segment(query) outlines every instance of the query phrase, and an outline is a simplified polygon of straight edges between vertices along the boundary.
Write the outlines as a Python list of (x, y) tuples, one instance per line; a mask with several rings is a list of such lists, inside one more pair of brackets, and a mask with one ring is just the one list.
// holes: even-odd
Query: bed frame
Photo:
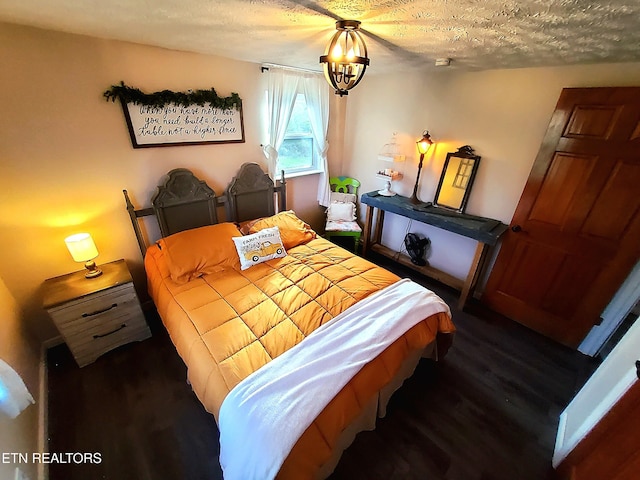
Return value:
[(174, 169), (169, 172), (163, 184), (159, 186), (151, 201), (152, 207), (136, 209), (130, 199), (127, 190), (123, 190), (126, 205), (143, 258), (148, 246), (140, 224), (140, 218), (156, 215), (162, 237), (185, 230), (218, 223), (218, 207), (224, 206), (226, 211), (226, 221), (238, 223), (244, 221), (273, 215), (277, 211), (286, 211), (286, 183), (283, 170), (277, 186), (257, 163), (244, 163), (221, 197), (217, 195), (204, 180), (198, 179), (190, 170), (183, 168)]

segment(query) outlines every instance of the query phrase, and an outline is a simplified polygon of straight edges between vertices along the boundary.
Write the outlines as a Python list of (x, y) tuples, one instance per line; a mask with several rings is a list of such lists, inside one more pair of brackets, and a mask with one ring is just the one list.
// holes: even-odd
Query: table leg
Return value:
[(490, 246), (482, 242), (478, 242), (472, 262), (461, 292), (458, 303), (458, 308), (462, 310), (463, 309), (470, 294), (472, 294), (475, 288), (481, 268), (483, 264)]
[(362, 252), (362, 256), (366, 257), (368, 250), (370, 246), (370, 239), (373, 217), (373, 209), (375, 208), (367, 204), (365, 226), (363, 235)]
[(376, 221), (376, 225), (374, 234), (373, 243), (376, 244), (381, 244), (381, 238), (383, 226), (384, 221), (385, 211), (381, 209), (378, 209)]

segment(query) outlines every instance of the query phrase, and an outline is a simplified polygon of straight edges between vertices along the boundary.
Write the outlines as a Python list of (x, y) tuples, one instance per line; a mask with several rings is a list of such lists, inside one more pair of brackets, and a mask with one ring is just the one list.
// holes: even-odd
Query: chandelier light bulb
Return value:
[(356, 56), (354, 52), (353, 48), (348, 51), (346, 58), (348, 62), (352, 62), (355, 58)]
[(336, 62), (340, 61), (342, 58), (343, 54), (341, 46), (338, 44), (336, 44), (332, 51), (332, 60)]

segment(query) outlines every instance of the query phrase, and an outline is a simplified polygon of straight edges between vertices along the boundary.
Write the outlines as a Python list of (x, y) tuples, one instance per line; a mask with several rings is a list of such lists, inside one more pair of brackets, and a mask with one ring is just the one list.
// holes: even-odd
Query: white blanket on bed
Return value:
[(378, 355), (403, 334), (426, 317), (439, 312), (449, 312), (448, 306), (434, 293), (405, 278), (359, 302), (319, 328), (298, 344), (244, 379), (226, 397), (219, 412), (220, 460), (225, 480), (265, 480), (274, 478), (297, 440), (324, 408), (363, 366)]

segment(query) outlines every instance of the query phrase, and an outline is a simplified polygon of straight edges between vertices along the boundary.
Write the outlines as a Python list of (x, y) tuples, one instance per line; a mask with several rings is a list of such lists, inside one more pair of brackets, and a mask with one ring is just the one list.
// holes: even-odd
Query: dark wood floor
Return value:
[[(555, 343), (474, 303), (463, 312), (453, 308), (453, 317), (458, 329), (454, 344), (444, 361), (437, 364), (423, 360), (414, 374), (392, 398), (386, 418), (380, 420), (375, 431), (361, 433), (343, 456), (331, 479), (369, 479), (538, 480), (550, 478), (552, 453), (559, 414), (597, 365), (595, 361)], [(185, 382), (186, 370), (159, 322), (151, 315), (153, 337), (141, 343), (125, 346), (100, 358), (97, 362), (82, 369), (77, 368), (65, 345), (49, 350), (49, 452), (100, 452), (101, 464), (50, 464), (50, 480), (99, 479), (127, 480), (166, 479), (222, 479), (218, 458), (218, 433), (213, 417), (205, 412)], [(416, 279), (435, 291), (452, 306), (456, 304), (457, 293), (437, 284)], [(402, 276), (410, 276), (409, 272), (400, 269)]]

